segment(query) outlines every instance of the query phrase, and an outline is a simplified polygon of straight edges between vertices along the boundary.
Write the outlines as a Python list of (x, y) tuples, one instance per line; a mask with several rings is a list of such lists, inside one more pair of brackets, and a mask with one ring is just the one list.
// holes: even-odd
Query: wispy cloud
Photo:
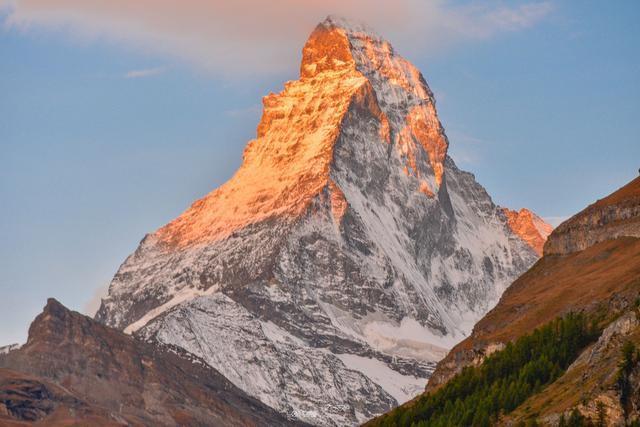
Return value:
[(224, 1), (220, 0), (129, 0), (125, 2), (109, 0), (0, 0), (0, 7), (5, 6), (6, 25), (19, 28), (43, 27), (73, 35), (119, 43), (127, 47), (180, 58), (215, 73), (251, 75), (256, 72), (277, 72), (295, 70), (304, 40), (315, 24), (329, 14), (335, 14), (365, 22), (389, 39), (403, 52), (428, 53), (460, 43), (475, 42), (533, 26), (550, 14), (552, 5), (547, 1), (529, 0), (514, 6), (495, 0), (480, 6), (476, 1), (466, 5), (446, 0), (349, 0), (281, 0), (270, 2), (251, 0)]
[(152, 68), (134, 70), (131, 70), (125, 73), (124, 77), (128, 79), (143, 78), (157, 75), (161, 74), (165, 71), (165, 67), (156, 67)]

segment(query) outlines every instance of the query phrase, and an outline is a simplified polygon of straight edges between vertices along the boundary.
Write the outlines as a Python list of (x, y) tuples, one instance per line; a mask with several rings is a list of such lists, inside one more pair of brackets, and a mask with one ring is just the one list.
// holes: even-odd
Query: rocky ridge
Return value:
[(50, 299), (43, 311), (30, 326), (27, 344), (0, 355), (0, 424), (5, 425), (23, 425), (36, 422), (45, 425), (173, 426), (177, 425), (206, 426), (215, 425), (238, 426), (301, 425), (287, 419), (258, 401), (248, 396), (200, 359), (177, 347), (152, 345), (137, 340), (111, 328), (104, 326), (85, 316), (67, 309), (55, 300)]
[(640, 176), (607, 197), (599, 200), (556, 228), (547, 241), (544, 247), (544, 253), (550, 255), (556, 254), (561, 255), (583, 250), (596, 243), (622, 236), (640, 237)]

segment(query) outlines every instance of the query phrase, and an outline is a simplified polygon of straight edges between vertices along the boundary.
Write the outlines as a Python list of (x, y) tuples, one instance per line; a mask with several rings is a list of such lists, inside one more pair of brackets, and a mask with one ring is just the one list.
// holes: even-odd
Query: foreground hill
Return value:
[(173, 426), (178, 425), (201, 426), (244, 426), (291, 425), (292, 423), (258, 401), (248, 396), (199, 359), (178, 349), (166, 346), (160, 347), (139, 341), (114, 329), (106, 327), (81, 314), (70, 311), (51, 298), (43, 311), (30, 326), (28, 342), (21, 347), (0, 355), (0, 425), (19, 426), (33, 424), (52, 426)]
[[(506, 344), (516, 342), (533, 331), (571, 313), (579, 312), (597, 322), (603, 331), (596, 341), (579, 354), (571, 365), (563, 368), (548, 386), (538, 390), (515, 408), (501, 411), (502, 416), (493, 423), (511, 424), (529, 419), (556, 426), (563, 414), (568, 417), (573, 408), (578, 411), (573, 419), (583, 416), (596, 420), (599, 410), (611, 425), (622, 425), (638, 418), (640, 403), (640, 381), (637, 355), (630, 358), (631, 366), (626, 373), (619, 370), (626, 342), (640, 344), (640, 332), (637, 309), (640, 290), (640, 179), (636, 179), (614, 193), (590, 206), (561, 225), (550, 235), (545, 247), (545, 254), (533, 267), (514, 282), (505, 292), (496, 307), (475, 325), (471, 336), (461, 342), (440, 362), (427, 387), (427, 393), (434, 395), (440, 390), (451, 389), (446, 384), (460, 374), (466, 366), (482, 366), (489, 356), (501, 357)], [(410, 412), (422, 403), (417, 399), (394, 413)], [(389, 423), (392, 418), (384, 417), (371, 423), (373, 425)], [(431, 425), (426, 417), (425, 425)]]

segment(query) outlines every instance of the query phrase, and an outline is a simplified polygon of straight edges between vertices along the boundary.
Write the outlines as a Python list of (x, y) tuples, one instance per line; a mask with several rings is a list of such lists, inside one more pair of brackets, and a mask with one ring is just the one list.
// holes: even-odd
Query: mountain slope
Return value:
[[(634, 237), (640, 236), (640, 178), (636, 178), (609, 196), (591, 205), (562, 224), (551, 233), (545, 246), (545, 256), (508, 288), (495, 308), (476, 324), (471, 336), (460, 343), (440, 362), (437, 370), (430, 380), (428, 388), (436, 387), (465, 365), (476, 359), (493, 346), (511, 340), (532, 329), (570, 310), (594, 309), (600, 304), (630, 304), (635, 298), (636, 287), (640, 278), (640, 240)], [(613, 224), (602, 220), (612, 211), (620, 211), (619, 205), (625, 207), (624, 225), (619, 232), (612, 232), (611, 227), (617, 225), (617, 218)], [(558, 253), (562, 247), (573, 249), (562, 255)], [(588, 242), (599, 242), (585, 248)], [(584, 250), (575, 251), (579, 247)]]
[(505, 292), (496, 307), (477, 323), (470, 337), (455, 346), (439, 364), (428, 384), (428, 389), (433, 389), (444, 382), (464, 366), (480, 361), (485, 355), (527, 332), (571, 310), (596, 310), (601, 304), (612, 309), (618, 304), (631, 305), (640, 289), (640, 240), (625, 237), (599, 243), (583, 251), (564, 256), (545, 256), (512, 284)]
[(116, 274), (95, 319), (146, 340), (179, 346), (202, 358), (242, 389), (281, 412), (315, 424), (342, 425), (356, 424), (411, 398), (422, 389), (435, 364), (497, 300), (506, 286), (537, 259), (535, 252), (509, 228), (506, 217), (472, 175), (459, 169), (447, 154), (448, 140), (436, 113), (434, 97), (417, 68), (394, 52), (389, 43), (362, 27), (330, 17), (313, 31), (303, 50), (300, 79), (286, 83), (282, 93), (267, 95), (256, 138), (247, 145), (240, 169), (227, 183), (198, 201), (176, 219), (145, 238)]
[[(625, 362), (625, 348), (640, 349), (640, 314), (636, 308), (627, 307), (616, 312), (617, 318), (608, 325), (597, 342), (585, 350), (563, 375), (541, 393), (531, 397), (501, 421), (501, 425), (512, 425), (520, 421), (534, 418), (548, 425), (558, 425), (561, 415), (568, 419), (574, 411), (596, 424), (601, 416), (606, 424), (612, 426), (636, 425), (640, 420), (640, 361), (637, 354), (632, 355), (630, 369), (625, 374), (621, 367)], [(621, 378), (626, 379), (627, 387), (621, 385)]]
[(155, 346), (141, 342), (116, 330), (104, 326), (83, 315), (70, 311), (51, 298), (43, 311), (31, 324), (27, 344), (0, 356), (0, 370), (0, 423), (7, 424), (25, 422), (38, 422), (42, 425), (167, 425), (214, 425), (237, 426), (292, 425), (294, 424), (256, 400), (249, 397), (199, 359), (177, 348)]
[[(505, 348), (505, 344), (515, 341), (535, 329), (571, 312), (582, 312), (602, 321), (606, 327), (598, 341), (584, 351), (565, 373), (542, 392), (535, 394), (512, 412), (499, 420), (499, 424), (510, 425), (532, 418), (551, 425), (557, 425), (560, 417), (575, 408), (585, 416), (595, 421), (599, 406), (603, 407), (610, 425), (621, 425), (640, 416), (640, 373), (633, 369), (628, 373), (630, 379), (629, 404), (624, 405), (618, 381), (624, 343), (628, 341), (640, 344), (640, 326), (638, 308), (640, 289), (640, 239), (636, 237), (640, 231), (640, 200), (637, 196), (640, 189), (640, 179), (635, 179), (624, 187), (592, 205), (568, 220), (551, 233), (547, 241), (544, 256), (505, 291), (497, 305), (475, 325), (471, 335), (453, 348), (438, 365), (427, 386), (427, 393), (434, 393), (466, 366), (479, 365), (490, 355)], [(557, 248), (563, 248), (563, 254), (557, 254)], [(376, 425), (383, 420), (376, 420), (370, 424)]]
[[(601, 332), (598, 321), (591, 316), (580, 313), (570, 313), (527, 333), (484, 359), (480, 365), (466, 367), (437, 390), (423, 395), (383, 416), (371, 421), (369, 425), (389, 427), (465, 426), (486, 427), (497, 425), (528, 398), (545, 392), (545, 388), (570, 368), (582, 351), (599, 337)], [(571, 426), (585, 425), (571, 422)], [(531, 419), (524, 425), (531, 425)]]

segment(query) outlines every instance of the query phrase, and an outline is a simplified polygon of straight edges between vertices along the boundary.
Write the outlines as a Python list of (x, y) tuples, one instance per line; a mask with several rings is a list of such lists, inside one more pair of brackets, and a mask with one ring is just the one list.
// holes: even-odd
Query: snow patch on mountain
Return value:
[(177, 291), (169, 301), (159, 306), (154, 308), (148, 312), (138, 320), (128, 325), (124, 330), (125, 333), (130, 334), (138, 330), (144, 326), (159, 315), (178, 305), (183, 302), (191, 300), (199, 296), (210, 295), (218, 291), (218, 287), (213, 286), (204, 291), (193, 288), (188, 288)]
[[(138, 336), (146, 340), (176, 345), (202, 358), (237, 386), (281, 412), (315, 424), (326, 424), (326, 420), (331, 420), (332, 425), (350, 425), (357, 419), (356, 407), (363, 421), (372, 417), (386, 406), (400, 403), (380, 385), (359, 371), (349, 367), (338, 357), (325, 349), (315, 348), (272, 323), (259, 320), (246, 309), (221, 293), (199, 297), (172, 309), (139, 332)], [(425, 379), (416, 379), (424, 387)], [(351, 393), (358, 389), (365, 393)]]
[(399, 404), (406, 402), (422, 392), (425, 386), (424, 379), (408, 375), (403, 375), (391, 369), (384, 363), (376, 359), (359, 356), (351, 354), (338, 354), (337, 356), (345, 365), (348, 368), (362, 373), (367, 377), (373, 380), (398, 401)]

